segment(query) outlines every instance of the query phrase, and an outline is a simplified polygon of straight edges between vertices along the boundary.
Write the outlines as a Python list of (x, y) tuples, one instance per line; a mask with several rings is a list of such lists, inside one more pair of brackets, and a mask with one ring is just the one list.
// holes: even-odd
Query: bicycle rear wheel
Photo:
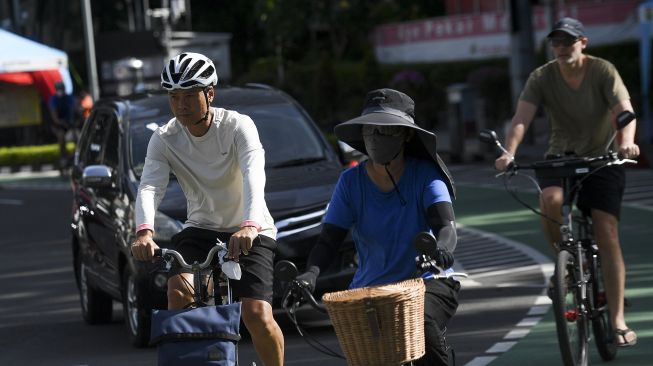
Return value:
[(617, 347), (614, 338), (614, 331), (610, 319), (610, 312), (607, 304), (607, 300), (603, 284), (603, 279), (600, 262), (600, 259), (597, 255), (596, 261), (592, 261), (591, 274), (592, 274), (591, 281), (592, 317), (592, 325), (595, 342), (598, 351), (601, 357), (605, 361), (609, 361), (615, 359), (617, 352)]
[(584, 366), (588, 364), (588, 347), (587, 343), (588, 327), (587, 316), (582, 312), (580, 291), (577, 285), (581, 282), (576, 273), (576, 259), (569, 251), (561, 250), (558, 255), (554, 276), (554, 282), (553, 301), (559, 347), (564, 366)]

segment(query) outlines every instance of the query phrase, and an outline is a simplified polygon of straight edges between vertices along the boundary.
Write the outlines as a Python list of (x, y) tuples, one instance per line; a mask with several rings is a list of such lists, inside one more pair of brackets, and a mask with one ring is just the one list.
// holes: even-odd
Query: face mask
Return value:
[(387, 164), (392, 160), (397, 157), (403, 146), (404, 140), (404, 135), (394, 136), (388, 136), (376, 134), (363, 136), (363, 138), (367, 154), (374, 163), (381, 164)]

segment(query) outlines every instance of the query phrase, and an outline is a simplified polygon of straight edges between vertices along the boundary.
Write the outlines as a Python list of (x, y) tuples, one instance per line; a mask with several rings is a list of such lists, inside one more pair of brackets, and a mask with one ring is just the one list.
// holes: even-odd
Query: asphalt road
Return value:
[[(64, 188), (49, 189), (47, 184), (41, 184), (38, 189), (27, 188), (19, 183), (2, 186), (0, 180), (0, 253), (0, 312), (0, 365), (152, 365), (156, 363), (156, 349), (134, 349), (127, 343), (120, 304), (114, 303), (115, 322), (107, 325), (89, 326), (82, 321), (74, 278), (70, 248), (70, 191)], [(477, 232), (463, 230), (458, 250), (460, 263), (472, 276), (472, 280), (463, 282), (458, 313), (449, 326), (449, 341), (456, 350), (458, 365), (483, 365), (483, 358), (488, 350), (499, 348), (508, 340), (521, 338), (549, 307), (541, 298), (543, 277), (534, 264), (517, 258), (505, 263), (497, 262), (480, 252), (484, 247), (494, 253), (498, 250), (506, 249), (506, 245)], [(286, 337), (286, 365), (304, 365), (310, 363), (316, 366), (347, 365), (344, 361), (319, 353), (308, 346), (282, 313), (278, 312), (277, 317)], [(310, 326), (308, 332), (326, 345), (339, 351), (336, 336), (324, 316), (308, 310), (300, 313), (300, 318)], [(246, 339), (240, 343), (240, 365), (250, 365), (255, 362), (260, 366), (250, 341)], [(483, 264), (473, 262), (479, 255), (484, 258)]]

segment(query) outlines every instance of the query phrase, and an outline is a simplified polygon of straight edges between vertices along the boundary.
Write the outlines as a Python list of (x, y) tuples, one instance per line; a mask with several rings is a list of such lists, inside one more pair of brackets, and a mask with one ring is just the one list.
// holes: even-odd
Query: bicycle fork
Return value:
[(575, 309), (568, 310), (565, 314), (567, 321), (572, 322), (583, 321), (583, 319), (588, 319), (590, 315), (589, 312), (590, 307), (588, 303), (588, 293), (589, 273), (587, 269), (587, 264), (584, 259), (584, 250), (580, 242), (576, 242), (567, 249), (561, 249), (563, 250), (567, 250), (572, 253), (576, 266), (567, 270), (574, 271), (573, 279), (574, 279), (573, 283), (568, 284), (573, 288), (573, 295), (576, 299), (576, 305)]

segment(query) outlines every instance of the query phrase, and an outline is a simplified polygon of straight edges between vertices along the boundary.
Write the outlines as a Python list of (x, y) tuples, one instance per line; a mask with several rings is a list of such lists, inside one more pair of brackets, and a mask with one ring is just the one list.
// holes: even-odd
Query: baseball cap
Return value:
[(566, 33), (574, 37), (586, 37), (583, 25), (581, 22), (576, 19), (568, 17), (564, 17), (556, 22), (551, 31), (546, 37), (551, 37), (553, 33), (557, 31), (561, 31)]

